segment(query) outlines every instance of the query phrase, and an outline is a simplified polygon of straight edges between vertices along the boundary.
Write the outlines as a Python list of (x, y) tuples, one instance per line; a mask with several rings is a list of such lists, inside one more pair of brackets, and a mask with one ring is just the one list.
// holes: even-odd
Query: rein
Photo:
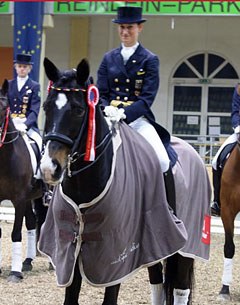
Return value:
[(86, 170), (95, 164), (101, 157), (107, 149), (111, 143), (112, 137), (112, 133), (111, 129), (100, 144), (96, 146), (96, 150), (97, 149), (104, 145), (106, 141), (106, 144), (104, 148), (100, 154), (90, 163), (84, 167), (78, 170), (72, 171), (70, 167), (71, 167), (71, 163), (72, 164), (82, 157), (83, 157), (87, 154), (86, 153), (80, 154), (80, 156), (78, 152), (73, 153), (71, 157), (71, 155), (68, 155), (67, 169), (67, 173), (68, 177), (71, 177), (76, 175), (77, 174)]
[[(3, 145), (4, 144), (9, 144), (14, 142), (19, 136), (19, 131), (15, 130), (17, 131), (7, 132), (7, 131), (9, 123), (9, 117), (10, 111), (10, 107), (7, 107), (5, 120), (4, 121), (2, 127), (0, 129), (0, 138), (1, 136), (0, 145), (0, 149)], [(6, 135), (10, 134), (14, 134), (12, 133), (17, 133), (16, 137), (13, 139), (9, 141), (5, 141)]]

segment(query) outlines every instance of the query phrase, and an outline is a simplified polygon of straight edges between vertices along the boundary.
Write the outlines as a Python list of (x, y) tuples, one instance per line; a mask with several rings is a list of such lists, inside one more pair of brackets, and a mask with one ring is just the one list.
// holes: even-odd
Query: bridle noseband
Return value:
[(55, 141), (57, 141), (67, 145), (67, 146), (72, 147), (74, 143), (74, 141), (69, 137), (65, 135), (58, 133), (54, 132), (51, 132), (47, 133), (44, 137), (44, 143), (45, 143), (50, 140)]

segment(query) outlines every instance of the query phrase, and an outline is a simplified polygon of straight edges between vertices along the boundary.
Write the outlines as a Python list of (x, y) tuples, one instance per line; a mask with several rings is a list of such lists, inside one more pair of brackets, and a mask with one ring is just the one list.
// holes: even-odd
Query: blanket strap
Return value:
[(82, 233), (80, 236), (76, 233), (78, 232), (72, 232), (65, 230), (59, 230), (59, 238), (65, 241), (74, 243), (78, 241), (78, 240), (83, 241), (101, 241), (103, 240), (102, 235), (100, 232), (98, 232)]
[[(93, 213), (89, 214), (82, 214), (81, 217), (81, 221), (84, 223), (88, 223), (101, 222), (105, 219), (104, 218), (102, 213)], [(79, 221), (78, 217), (74, 212), (70, 212), (65, 210), (60, 210), (59, 219), (62, 221), (71, 222), (69, 223), (77, 224)]]

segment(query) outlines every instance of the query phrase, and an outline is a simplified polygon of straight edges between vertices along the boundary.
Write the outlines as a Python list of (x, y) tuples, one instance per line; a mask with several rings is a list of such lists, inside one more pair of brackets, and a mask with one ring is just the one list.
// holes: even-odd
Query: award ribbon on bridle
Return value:
[(94, 85), (90, 85), (88, 86), (87, 95), (87, 103), (89, 108), (88, 123), (88, 132), (86, 144), (86, 152), (84, 157), (84, 161), (94, 161), (95, 159), (96, 148), (95, 146), (96, 132), (95, 111), (95, 107), (97, 104), (99, 100), (99, 93), (98, 88)]
[(48, 95), (53, 85), (53, 81), (50, 80), (48, 83), (47, 90)]

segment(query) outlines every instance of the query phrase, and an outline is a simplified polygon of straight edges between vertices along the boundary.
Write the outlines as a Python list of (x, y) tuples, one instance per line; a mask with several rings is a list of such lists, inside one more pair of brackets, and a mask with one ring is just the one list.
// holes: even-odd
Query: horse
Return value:
[[(32, 261), (35, 255), (36, 249), (36, 238), (35, 234), (36, 224), (36, 216), (33, 209), (34, 200), (42, 197), (42, 184), (39, 180), (34, 181), (30, 157), (27, 146), (20, 132), (15, 128), (11, 117), (9, 104), (7, 95), (8, 91), (8, 81), (5, 80), (0, 91), (0, 158), (1, 162), (0, 175), (0, 202), (4, 200), (11, 200), (15, 210), (15, 215), (13, 227), (11, 235), (12, 243), (12, 261), (11, 270), (7, 280), (16, 283), (23, 279), (23, 275), (22, 271), (28, 271), (32, 270)], [(22, 263), (22, 228), (24, 216), (27, 230), (27, 248), (26, 259)], [(36, 200), (35, 205), (36, 209), (41, 210), (40, 204)], [(0, 237), (2, 232), (0, 227)]]
[[(49, 92), (44, 107), (46, 118), (44, 132), (45, 151), (41, 160), (40, 167), (44, 181), (54, 186), (53, 200), (50, 204), (46, 220), (42, 228), (38, 247), (41, 252), (49, 257), (56, 269), (57, 283), (60, 287), (65, 287), (64, 305), (78, 305), (82, 279), (93, 286), (106, 287), (103, 305), (117, 305), (120, 283), (143, 267), (147, 267), (152, 291), (152, 304), (163, 304), (166, 296), (166, 305), (190, 304), (194, 271), (194, 259), (198, 257), (209, 260), (210, 228), (210, 205), (211, 189), (206, 169), (200, 157), (192, 147), (184, 141), (173, 137), (172, 144), (178, 154), (178, 160), (173, 169), (177, 197), (175, 214), (168, 205), (162, 172), (156, 154), (146, 140), (124, 122), (124, 111), (111, 106), (104, 109), (98, 103), (98, 90), (91, 80), (88, 61), (84, 58), (74, 70), (61, 71), (46, 57), (44, 63), (45, 72), (51, 83)], [(162, 260), (166, 261), (163, 271)], [(161, 288), (164, 281), (165, 291)]]
[(221, 210), (221, 219), (222, 219), (225, 237), (224, 248), (224, 262), (222, 280), (222, 285), (221, 289), (219, 293), (219, 298), (225, 300), (230, 300), (230, 286), (232, 282), (233, 258), (235, 253), (234, 234), (234, 221), (236, 217), (240, 210), (239, 200), (240, 196), (240, 191), (239, 187), (240, 179), (239, 173), (240, 169), (239, 163), (240, 153), (240, 142), (238, 141), (229, 156), (226, 160), (222, 171), (221, 180), (220, 194)]

